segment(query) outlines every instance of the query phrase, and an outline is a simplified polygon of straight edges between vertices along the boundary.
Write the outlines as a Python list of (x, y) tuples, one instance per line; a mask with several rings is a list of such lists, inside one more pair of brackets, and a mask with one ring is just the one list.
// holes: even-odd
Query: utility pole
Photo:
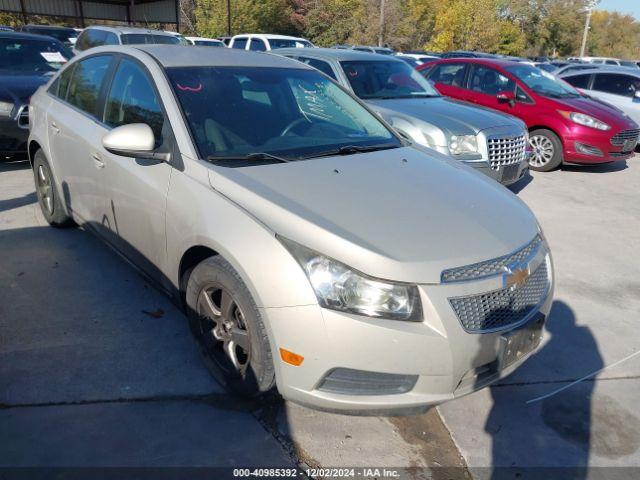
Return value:
[(385, 14), (385, 0), (380, 0), (380, 16), (379, 25), (378, 46), (383, 48), (384, 44), (384, 36)]
[(587, 12), (586, 18), (581, 47), (580, 52), (580, 58), (585, 56), (586, 45), (588, 34), (590, 27), (590, 23), (592, 12), (595, 7), (599, 2), (599, 0), (590, 0), (586, 7), (586, 14)]
[(227, 0), (227, 35), (230, 36), (231, 36), (231, 0)]

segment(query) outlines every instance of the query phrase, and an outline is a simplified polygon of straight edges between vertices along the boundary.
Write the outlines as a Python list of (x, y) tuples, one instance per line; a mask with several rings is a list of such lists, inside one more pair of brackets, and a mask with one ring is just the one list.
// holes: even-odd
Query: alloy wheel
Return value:
[(244, 317), (241, 309), (227, 289), (220, 285), (209, 285), (201, 290), (197, 303), (197, 312), (199, 319), (200, 338), (206, 351), (209, 356), (225, 374), (232, 376), (239, 376), (244, 378), (251, 359), (251, 344)]
[(548, 137), (541, 135), (535, 135), (530, 137), (530, 143), (533, 149), (533, 152), (529, 162), (533, 167), (543, 167), (551, 161), (555, 153), (555, 149), (553, 143)]
[(37, 187), (40, 200), (45, 209), (49, 215), (53, 214), (54, 205), (53, 190), (50, 171), (45, 165), (41, 164), (38, 166), (37, 177)]

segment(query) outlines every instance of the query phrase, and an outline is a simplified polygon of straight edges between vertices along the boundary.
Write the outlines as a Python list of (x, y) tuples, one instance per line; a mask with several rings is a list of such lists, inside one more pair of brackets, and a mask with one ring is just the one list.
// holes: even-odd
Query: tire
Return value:
[(563, 152), (562, 143), (556, 134), (549, 130), (545, 129), (535, 129), (530, 132), (530, 142), (534, 151), (529, 160), (529, 166), (531, 170), (545, 172), (552, 171), (561, 165), (563, 161)]
[(200, 345), (208, 369), (217, 380), (234, 393), (247, 397), (254, 397), (269, 392), (275, 386), (275, 374), (272, 354), (267, 333), (259, 311), (248, 289), (237, 273), (229, 263), (218, 255), (204, 260), (194, 268), (186, 272), (183, 284), (186, 284), (185, 303), (191, 331)]
[(65, 228), (75, 226), (75, 222), (68, 214), (61, 196), (57, 188), (53, 173), (45, 156), (42, 150), (38, 150), (34, 156), (33, 167), (35, 187), (39, 205), (46, 220), (52, 227)]

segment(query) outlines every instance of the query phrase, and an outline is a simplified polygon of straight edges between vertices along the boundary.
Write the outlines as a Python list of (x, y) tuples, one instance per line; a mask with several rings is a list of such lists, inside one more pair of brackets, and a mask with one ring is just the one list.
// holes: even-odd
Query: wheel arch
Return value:
[(33, 159), (37, 151), (42, 149), (42, 147), (38, 141), (36, 140), (30, 140), (28, 146), (28, 153), (29, 161), (31, 165), (32, 170), (33, 168), (34, 163)]
[(178, 274), (179, 292), (180, 300), (184, 306), (186, 288), (188, 280), (188, 277), (184, 275), (194, 267), (206, 259), (219, 255), (219, 252), (208, 246), (198, 244), (190, 247), (182, 254), (179, 264)]

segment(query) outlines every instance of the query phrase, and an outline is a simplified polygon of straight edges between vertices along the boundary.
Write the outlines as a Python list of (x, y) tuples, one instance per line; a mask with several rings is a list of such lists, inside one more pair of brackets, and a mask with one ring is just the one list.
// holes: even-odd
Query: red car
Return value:
[(587, 164), (603, 163), (627, 159), (633, 155), (640, 133), (640, 127), (628, 116), (613, 106), (586, 96), (568, 84), (549, 73), (527, 64), (504, 60), (455, 58), (439, 61), (417, 68), (444, 95), (511, 114), (523, 120), (528, 125), (533, 153), (530, 159), (530, 166), (532, 170), (549, 171), (564, 163)]

